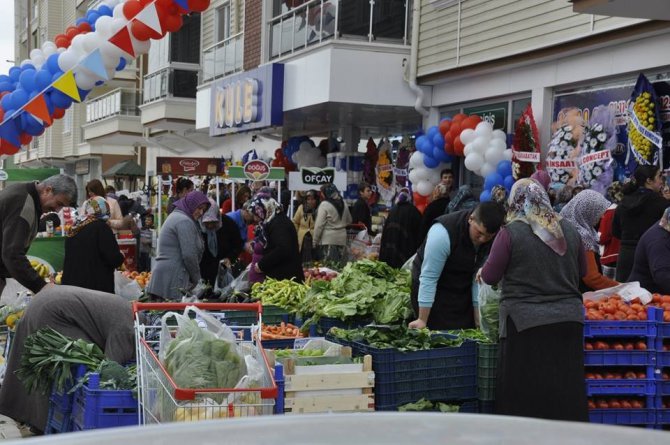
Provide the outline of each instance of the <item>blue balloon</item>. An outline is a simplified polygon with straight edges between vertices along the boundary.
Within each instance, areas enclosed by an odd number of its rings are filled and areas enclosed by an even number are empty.
[[[444,163],[452,161],[452,157],[445,152],[444,149],[440,148],[441,147],[434,146],[432,152],[432,157],[440,162],[444,162]]]
[[[79,95],[81,99],[81,101],[84,101],[91,90],[85,90],[78,88]]]
[[[428,130],[426,135],[428,136],[431,141],[435,135],[438,134],[439,134],[439,128],[436,126],[430,126]]]
[[[37,90],[41,91],[47,88],[51,84],[52,76],[51,72],[47,68],[43,68],[35,74],[35,82]]]
[[[26,64],[20,67],[22,72],[24,72],[27,70],[36,70],[35,66],[31,63],[26,63]]]
[[[10,109],[14,109],[17,108],[13,106],[12,96],[11,94],[7,94],[0,99],[0,104],[5,111]],[[7,113],[5,113],[5,116],[7,116]]]
[[[52,83],[59,79],[64,73],[65,72],[59,71],[53,74],[52,79]]]
[[[498,185],[504,185],[504,179],[501,175],[496,172],[491,172],[493,173],[488,174],[485,179],[484,187],[486,190],[490,190],[494,187]]]
[[[23,89],[19,88],[12,92],[11,94],[12,98],[12,102],[14,106],[14,108],[18,108],[17,109],[22,107],[27,103],[29,96],[27,92]]]
[[[441,133],[438,132],[437,134],[433,136],[432,140],[433,146],[438,147],[444,151],[445,141],[445,140]]]
[[[125,58],[121,57],[118,64],[115,69],[116,71],[120,71],[124,69],[125,68],[127,63]]]
[[[19,67],[15,66],[10,68],[8,72],[9,74],[10,79],[14,82],[18,82],[21,73],[21,69]]]
[[[5,82],[0,82],[0,92],[8,91],[12,92],[14,88],[11,82],[3,81]]]
[[[34,70],[26,70],[21,73],[20,78],[20,83],[24,90],[30,93],[36,89],[36,85],[35,81],[36,71]]]
[[[96,11],[94,10],[89,10],[87,14],[86,13],[86,18],[89,24],[93,27],[95,23],[101,15]]]
[[[51,96],[51,100],[54,106],[58,108],[66,109],[70,107],[72,103],[72,99],[68,96],[61,92],[57,90],[53,90],[50,94]]]
[[[498,163],[497,167],[497,171],[502,177],[506,177],[512,174],[512,165],[511,161],[507,160],[503,160]]]
[[[504,185],[508,192],[510,191],[515,181],[512,175],[510,174],[504,178]]]
[[[98,14],[108,16],[113,16],[113,11],[109,6],[105,5],[100,5],[97,10]]]
[[[423,161],[425,166],[430,169],[434,168],[438,166],[440,162],[430,156],[426,155],[424,155],[424,157]]]
[[[23,112],[20,116],[20,122],[19,124],[22,129],[29,134],[34,135],[39,133],[44,127],[40,122],[27,112]]]
[[[486,202],[491,201],[491,194],[489,190],[483,190],[480,195],[479,200],[481,202]]]
[[[432,153],[432,145],[429,140],[427,136],[421,136],[416,139],[416,144],[415,142],[416,147],[420,152],[425,153],[430,149]]]
[[[58,59],[60,55],[60,54],[56,53],[51,55],[47,58],[46,65],[46,66],[51,74],[54,74],[60,71],[60,68],[58,64]]]
[[[1,76],[0,74],[0,82],[10,82],[11,80],[9,76],[7,75],[2,74]]]
[[[48,111],[50,115],[53,115],[55,108],[53,104],[49,95],[48,94],[44,94],[44,98]]]

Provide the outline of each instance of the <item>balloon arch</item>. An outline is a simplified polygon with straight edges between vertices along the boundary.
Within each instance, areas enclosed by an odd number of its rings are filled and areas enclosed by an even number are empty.
[[[179,31],[183,23],[183,15],[207,10],[211,0],[105,0],[95,9],[91,9],[64,32],[30,52],[30,58],[9,69],[8,74],[0,75],[0,154],[12,155],[18,152],[21,146],[30,143],[33,137],[40,136],[57,119],[61,119],[72,103],[83,101],[91,90],[114,77],[114,73],[123,69],[133,59],[149,51],[151,39],[157,40],[163,38],[167,33]]]

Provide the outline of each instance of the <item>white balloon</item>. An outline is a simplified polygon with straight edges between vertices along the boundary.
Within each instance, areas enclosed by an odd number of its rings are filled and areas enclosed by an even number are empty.
[[[85,34],[77,34],[71,41],[70,49],[75,49],[73,50],[79,51],[84,49],[84,44]]]
[[[415,191],[416,190],[420,195],[424,196],[428,196],[432,194],[433,188],[434,188],[432,184],[426,181],[422,181],[417,184]]]
[[[45,57],[47,57],[52,54],[56,52],[57,48],[55,44],[53,42],[49,41],[45,41],[42,45],[42,51]]]
[[[79,59],[79,55],[73,50],[69,49],[62,53],[58,58],[58,65],[61,70],[65,72],[73,68],[77,63]]]
[[[75,82],[78,87],[83,90],[89,90],[94,87],[97,80],[95,76],[86,73],[82,71],[75,74]]]
[[[419,152],[420,151],[415,151],[410,158],[409,165],[410,163],[410,167],[417,168],[418,168],[424,165],[424,157],[423,153]]]
[[[490,146],[485,153],[486,162],[492,165],[496,166],[500,161],[504,159],[504,150],[500,150],[497,146]]]
[[[29,59],[25,59],[21,61],[20,66],[22,67],[28,64],[32,64],[32,61]]]
[[[499,139],[491,139],[489,146],[494,146],[498,148],[499,150],[503,151],[507,148],[506,141]]]
[[[467,168],[472,171],[479,171],[484,164],[484,158],[478,153],[472,153],[466,157],[464,163]]]
[[[119,65],[119,60],[121,56],[122,52],[119,48],[107,41],[104,41],[99,48],[100,48],[100,53],[102,57],[103,63],[106,68],[114,68]]]
[[[513,157],[513,153],[511,149],[508,149],[504,151],[503,154],[505,160],[509,160],[511,161]]]
[[[460,138],[463,144],[466,145],[474,141],[477,136],[474,130],[468,128],[468,129],[463,130],[460,134]]]
[[[60,54],[64,53],[66,50],[66,48],[62,47],[59,48],[58,47],[56,53]]]
[[[441,181],[440,170],[436,169],[428,169],[429,175],[428,173],[427,181],[433,185],[434,186],[438,184]]]
[[[424,167],[417,168],[418,172],[418,182],[422,182],[423,181],[427,182],[430,177],[430,170],[424,166]]]
[[[88,33],[84,35],[83,46],[84,51],[89,54],[99,47],[104,39],[96,33]]]
[[[489,138],[491,137],[493,130],[493,126],[489,122],[483,121],[479,123],[475,129],[475,132],[477,136],[485,136]]]
[[[410,181],[410,182],[414,184],[419,182],[420,181],[419,176],[418,169],[415,168],[415,169],[410,170],[408,177]]]
[[[469,143],[465,145],[464,150],[464,156],[466,156],[467,157],[470,153],[474,151],[473,144],[471,143]]]
[[[34,59],[33,58],[38,56],[42,56],[42,52],[41,49],[37,48],[35,48],[31,50],[29,55],[30,59]]]
[[[113,10],[113,18],[118,19],[116,18],[121,18],[125,19],[125,17],[123,13],[123,3],[120,3],[116,5]]]
[[[487,162],[482,166],[482,167],[479,172],[479,173],[482,177],[486,177],[487,175],[496,171],[496,167]]]
[[[151,40],[144,41],[140,41],[135,39],[131,37],[132,43],[135,53],[136,57],[143,54],[147,54],[149,52],[151,45]]]
[[[95,23],[96,29],[95,33],[105,38],[109,38],[113,35],[112,33],[112,29],[114,18],[107,16],[101,16]]]
[[[33,58],[32,59],[33,64],[38,71],[41,67],[42,67],[45,62],[45,57],[44,57],[40,55]]]
[[[492,139],[499,139],[506,142],[507,138],[505,132],[499,129],[495,129],[497,130],[493,130],[492,135]]]
[[[490,139],[484,136],[479,136],[471,143],[473,146],[473,151],[483,156],[485,152],[488,147],[490,140]]]

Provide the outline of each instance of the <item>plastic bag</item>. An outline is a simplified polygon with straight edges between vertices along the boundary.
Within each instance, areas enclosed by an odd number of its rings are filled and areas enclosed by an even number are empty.
[[[221,289],[221,293],[222,299],[228,301],[232,301],[231,297],[232,297],[237,293],[248,293],[250,290],[249,273],[251,265],[249,265],[238,277],[234,279],[225,287]]]
[[[123,273],[119,271],[114,271],[115,290],[115,294],[120,296],[130,301],[136,300],[141,297],[143,292],[141,287],[136,281],[129,278],[123,275]]]
[[[619,294],[624,301],[629,302],[635,298],[639,298],[642,304],[648,304],[652,299],[652,294],[648,291],[640,286],[640,282],[636,281],[633,282],[623,283],[617,286],[591,292],[587,292],[583,294],[583,299],[596,301],[604,297],[614,294]]]
[[[350,259],[353,261],[361,259],[366,258],[368,253],[368,250],[372,244],[372,240],[368,233],[367,229],[362,229],[364,230],[359,231],[355,237],[350,243],[349,252]]]
[[[499,335],[499,307],[501,296],[501,289],[496,286],[492,286],[485,283],[480,283],[478,296],[479,306],[480,330],[493,342],[497,342]]]
[[[234,278],[230,267],[227,266],[225,260],[221,260],[219,263],[218,273],[215,281],[214,290],[215,292],[219,290],[224,289],[228,286],[233,282],[235,278]]]

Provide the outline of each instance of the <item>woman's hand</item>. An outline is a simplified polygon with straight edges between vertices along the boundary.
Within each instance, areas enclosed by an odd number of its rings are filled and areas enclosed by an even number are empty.
[[[254,271],[257,273],[263,273],[261,269],[259,268],[258,263],[255,263],[253,267],[254,267]]]
[[[409,323],[408,327],[411,329],[422,329],[426,327],[426,323],[422,320],[421,319],[417,319]]]
[[[483,283],[481,275],[482,273],[482,268],[479,268],[475,276],[475,280],[478,284],[482,284]]]

